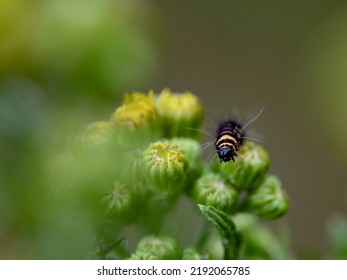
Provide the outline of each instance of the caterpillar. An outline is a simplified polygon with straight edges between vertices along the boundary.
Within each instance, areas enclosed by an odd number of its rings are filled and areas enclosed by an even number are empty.
[[[220,162],[229,162],[230,160],[234,161],[237,156],[237,152],[239,151],[239,146],[243,144],[243,139],[247,139],[256,140],[256,139],[245,136],[245,128],[249,125],[260,116],[264,109],[263,107],[258,114],[249,121],[243,126],[238,122],[231,120],[225,121],[220,124],[217,131],[216,137],[215,146]]]
[[[243,138],[245,134],[240,124],[234,121],[225,121],[219,125],[217,132],[217,138],[215,144],[216,150],[221,162],[227,162],[231,160],[234,161],[234,157],[237,157],[237,152],[239,147],[243,142]]]

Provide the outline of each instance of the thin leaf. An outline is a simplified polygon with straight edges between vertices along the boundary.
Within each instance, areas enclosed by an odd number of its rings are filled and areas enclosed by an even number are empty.
[[[233,221],[226,213],[211,206],[207,206],[199,204],[199,207],[203,215],[212,225],[216,227],[219,232],[221,236],[224,249],[224,259],[235,259],[237,258],[240,245],[240,237],[237,231],[236,232],[236,227]]]

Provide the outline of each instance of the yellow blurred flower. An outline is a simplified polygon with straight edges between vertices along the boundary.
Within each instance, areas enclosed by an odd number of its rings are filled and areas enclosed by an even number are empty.
[[[151,121],[155,118],[154,97],[154,92],[150,91],[147,96],[140,92],[128,93],[124,95],[123,101],[123,105],[116,109],[112,116],[112,121],[117,124],[124,125],[131,127],[141,127],[146,123]]]
[[[190,92],[176,93],[171,92],[169,89],[164,89],[158,97],[156,104],[157,111],[159,116],[161,120],[167,137],[180,136],[186,136],[195,138],[197,130],[201,125],[204,115],[203,108],[199,100],[195,95]]]

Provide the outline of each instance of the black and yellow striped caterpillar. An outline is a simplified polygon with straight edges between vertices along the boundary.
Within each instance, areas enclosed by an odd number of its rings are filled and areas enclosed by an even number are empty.
[[[237,156],[238,147],[243,143],[243,138],[245,134],[240,124],[236,122],[232,121],[225,121],[219,125],[217,132],[217,138],[215,144],[216,150],[221,162],[227,162],[231,160],[234,161],[234,157],[238,157]]]
[[[234,161],[237,156],[237,152],[239,151],[239,146],[242,145],[244,139],[256,140],[255,138],[245,137],[245,128],[249,125],[260,116],[264,109],[263,107],[258,114],[250,120],[243,126],[241,126],[240,122],[236,122],[232,120],[225,121],[220,124],[218,128],[216,137],[215,146],[219,158],[221,162],[229,162],[230,160]]]

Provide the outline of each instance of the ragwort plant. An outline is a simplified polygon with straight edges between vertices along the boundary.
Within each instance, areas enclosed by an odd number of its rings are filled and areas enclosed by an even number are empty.
[[[96,246],[91,257],[99,259],[244,259],[254,258],[273,259],[286,257],[285,249],[271,231],[260,225],[256,217],[267,220],[279,218],[288,211],[288,198],[277,177],[267,174],[270,163],[269,155],[263,147],[251,141],[246,141],[241,145],[235,162],[220,163],[217,159],[211,164],[202,159],[202,150],[199,142],[204,112],[201,102],[191,92],[175,93],[165,89],[159,95],[151,91],[147,94],[136,92],[125,94],[123,104],[116,109],[108,121],[100,121],[90,124],[78,140],[70,163],[63,174],[52,184],[55,189],[66,188],[66,185],[80,185],[83,190],[77,194],[89,196],[96,219],[102,220]],[[201,228],[191,230],[200,232],[195,243],[183,249],[178,240],[170,230],[167,217],[181,196],[187,196],[196,207],[196,211],[204,217],[205,225]],[[128,242],[128,234],[135,235],[138,241],[135,249],[129,251]],[[132,233],[126,230],[131,225]]]

